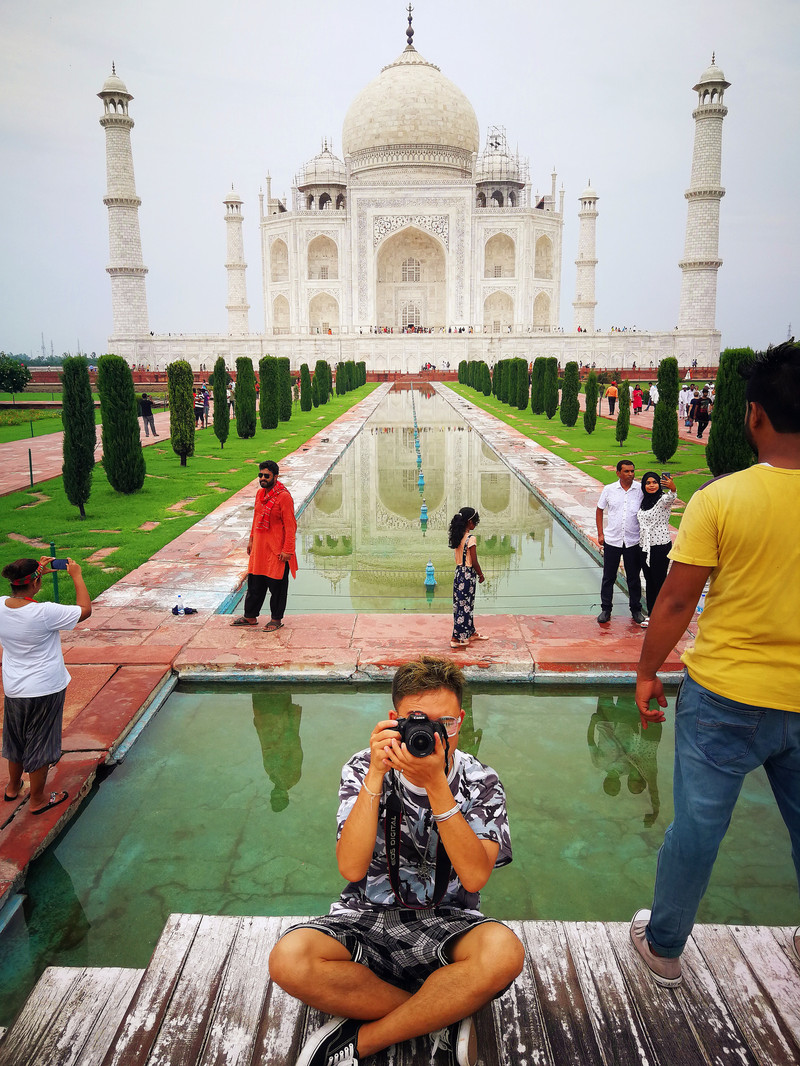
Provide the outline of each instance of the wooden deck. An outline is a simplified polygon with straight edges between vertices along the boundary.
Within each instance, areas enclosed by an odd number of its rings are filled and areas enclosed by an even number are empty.
[[[510,991],[478,1014],[479,1057],[483,1066],[612,1066],[673,1064],[677,1066],[777,1066],[800,1063],[800,968],[789,948],[790,928],[697,926],[683,958],[685,980],[681,989],[664,990],[651,983],[630,947],[626,924],[539,922],[510,923],[527,945],[527,967]],[[269,981],[266,959],[278,935],[298,918],[171,916],[146,970],[52,968],[46,971],[0,1045],[0,1066],[287,1066],[293,1064],[307,1032],[322,1023],[324,1017],[301,1006]],[[374,1057],[369,1066],[429,1066],[429,1042],[418,1039]]]

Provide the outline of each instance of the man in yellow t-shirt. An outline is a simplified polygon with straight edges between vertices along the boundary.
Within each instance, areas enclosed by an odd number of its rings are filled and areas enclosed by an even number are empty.
[[[689,624],[706,581],[710,582],[695,644],[682,656],[686,669],[675,707],[674,816],[659,854],[652,910],[638,910],[631,923],[631,941],[656,982],[669,987],[681,983],[681,957],[746,774],[763,765],[792,842],[792,853],[800,882],[800,485],[800,345],[789,342],[758,356],[740,371],[747,378],[745,431],[759,464],[713,481],[692,496],[670,555],[672,566],[653,611],[638,664],[636,698],[643,724],[663,720],[667,701],[656,673]],[[789,946],[800,963],[800,928],[796,930]]]

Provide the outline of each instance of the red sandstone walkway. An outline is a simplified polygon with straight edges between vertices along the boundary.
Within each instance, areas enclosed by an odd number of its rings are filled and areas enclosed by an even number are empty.
[[[710,431],[710,424],[705,432],[704,438],[698,440],[696,425],[690,429],[686,428],[683,420],[678,420],[679,439],[705,447]],[[648,412],[644,407],[640,415],[634,416],[631,408],[631,425],[643,427],[652,430],[655,409],[653,405]],[[619,409],[618,405],[615,406],[615,412],[612,417],[608,412],[608,401],[604,398],[601,402],[600,416],[616,423],[618,417]],[[585,410],[585,395],[581,392],[579,399],[581,412]],[[600,386],[603,392],[607,386]]]
[[[34,484],[59,476],[62,472],[63,430],[0,445],[0,496],[30,487],[29,449],[31,453]],[[155,424],[159,437],[145,437],[140,419],[140,434],[143,445],[152,445],[158,440],[169,439],[169,412],[155,413]],[[102,459],[101,425],[97,425],[96,461]]]

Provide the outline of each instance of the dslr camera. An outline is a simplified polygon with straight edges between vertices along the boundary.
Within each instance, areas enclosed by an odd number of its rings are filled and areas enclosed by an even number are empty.
[[[423,758],[433,753],[435,749],[435,737],[437,732],[441,738],[444,749],[447,754],[449,744],[446,729],[440,722],[430,720],[420,711],[410,713],[406,718],[398,718],[394,723],[394,727],[399,732],[401,741],[405,743],[410,754],[419,758]]]

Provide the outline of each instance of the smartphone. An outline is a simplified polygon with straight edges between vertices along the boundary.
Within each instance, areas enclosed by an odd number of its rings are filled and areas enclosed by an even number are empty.
[[[661,474],[661,478],[662,480],[671,479],[671,475],[670,473],[666,471],[662,471]]]
[[[51,565],[52,570],[67,570],[68,566],[68,560],[65,558],[57,558],[52,560]]]

